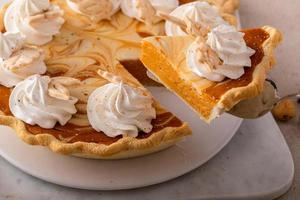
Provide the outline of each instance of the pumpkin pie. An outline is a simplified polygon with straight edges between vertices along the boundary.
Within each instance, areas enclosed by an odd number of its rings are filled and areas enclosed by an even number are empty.
[[[36,13],[33,7],[17,16],[10,4],[3,7],[1,13],[2,32],[8,31],[7,25],[13,31],[18,28],[27,43],[22,48],[18,46],[19,52],[28,49],[38,49],[37,53],[29,53],[38,57],[34,59],[29,59],[28,63],[31,64],[37,60],[43,68],[38,70],[34,68],[26,77],[21,77],[15,87],[0,84],[0,124],[12,127],[23,141],[29,144],[47,146],[54,152],[88,158],[114,159],[134,157],[149,154],[169,147],[192,133],[188,125],[161,106],[132,74],[127,71],[129,65],[136,70],[141,69],[138,59],[140,48],[140,40],[146,36],[162,34],[161,30],[162,22],[151,28],[118,12],[111,16],[109,20],[101,20],[96,22],[88,16],[79,14],[70,9],[66,1],[58,0],[52,0],[50,6],[46,0],[40,3],[42,13]],[[127,123],[127,116],[135,118],[129,122],[137,126],[125,124],[110,126],[115,120],[110,113],[107,113],[109,109],[118,112],[120,108],[124,109],[115,115]],[[108,99],[114,103],[101,107],[106,97],[100,96],[110,90],[114,91],[106,94],[116,95]],[[96,120],[100,114],[93,111],[101,109],[107,114],[104,122]],[[8,18],[17,23],[4,25],[5,17],[7,11],[11,11]],[[28,57],[17,56],[18,61],[23,63]],[[25,27],[21,22],[23,18],[30,21]],[[38,31],[30,35],[32,27]],[[53,124],[53,119],[57,119],[57,123],[51,128]],[[124,116],[122,111],[129,106]],[[136,104],[126,102],[133,99]],[[117,134],[106,134],[110,130]],[[132,112],[132,110],[141,110],[144,112]],[[12,74],[16,75],[14,70],[9,69]],[[28,19],[26,15],[35,16]],[[26,1],[32,4],[34,0]],[[16,53],[10,52],[10,57]],[[145,103],[148,106],[140,106]],[[111,108],[111,104],[117,107]],[[44,23],[52,26],[47,27]],[[43,70],[46,65],[47,70]],[[37,116],[35,112],[40,112]]]
[[[146,15],[138,15],[128,16],[116,8],[122,4],[122,0],[105,0],[102,6],[96,5],[97,1],[91,0],[54,0],[50,1],[42,0],[27,0],[25,6],[18,5],[18,1],[5,5],[1,10],[1,32],[20,32],[27,44],[14,50],[18,52],[9,52],[10,56],[5,62],[18,60],[23,62],[12,69],[5,67],[6,73],[15,78],[11,85],[1,84],[0,89],[1,98],[0,103],[0,124],[9,126],[15,129],[19,137],[29,144],[47,146],[55,152],[88,158],[99,158],[106,159],[127,158],[143,155],[164,149],[174,144],[191,133],[187,124],[159,105],[141,84],[151,85],[155,84],[146,74],[146,69],[139,60],[142,39],[151,36],[165,35],[165,22],[159,18]],[[223,19],[233,25],[237,22],[233,14],[238,6],[238,0],[208,0],[196,2],[206,2],[215,6]],[[147,6],[151,9],[156,9],[160,6],[146,4],[139,6]],[[34,107],[23,107],[28,100]],[[29,67],[25,76],[21,69],[28,69],[23,67]],[[192,1],[180,1],[181,6]],[[60,105],[54,108],[49,102]],[[23,58],[21,52],[29,52]],[[126,99],[139,103],[127,103]],[[18,46],[13,43],[6,43],[10,46]],[[37,68],[32,68],[34,62]],[[132,112],[133,108],[139,112]],[[126,119],[127,115],[133,118]],[[115,123],[120,121],[126,124]],[[165,7],[161,7],[165,13]],[[25,9],[21,13],[19,9]],[[116,113],[112,114],[108,110]],[[95,112],[99,110],[104,112]]]

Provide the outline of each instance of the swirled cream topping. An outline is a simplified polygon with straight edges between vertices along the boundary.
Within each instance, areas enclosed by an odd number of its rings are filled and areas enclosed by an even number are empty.
[[[44,62],[44,54],[42,50],[32,46],[22,46],[23,40],[20,34],[16,33],[6,33],[4,34],[0,34],[0,55],[1,59],[0,64],[0,84],[8,87],[12,87],[21,81],[34,74],[44,74],[46,71],[46,66]]]
[[[80,14],[90,17],[92,20],[97,22],[105,19],[109,19],[120,9],[120,5],[122,0],[67,0],[68,6],[74,11]]]
[[[177,8],[172,12],[169,14],[181,20],[185,20],[187,18],[197,23],[200,23],[205,25],[210,29],[222,24],[227,24],[227,22],[219,15],[218,10],[215,6],[212,6],[206,2],[194,2],[186,4],[185,4]],[[170,36],[183,35],[187,35],[186,31],[184,30],[179,26],[170,21],[167,21],[165,25],[165,30],[167,35]]]
[[[65,125],[77,111],[75,107],[75,103],[77,102],[77,99],[73,97],[68,95],[68,91],[66,86],[72,84],[79,84],[77,79],[63,77],[60,77],[53,79],[47,76],[34,75],[19,83],[13,90],[10,97],[9,102],[10,109],[13,115],[17,118],[31,125],[38,125],[43,128],[49,129],[54,128],[57,122],[62,125]]]
[[[118,83],[110,83],[98,88],[92,93],[88,100],[87,111],[89,120],[93,128],[98,131],[103,131],[107,136],[111,137],[115,137],[119,135],[124,135],[132,137],[137,137],[139,130],[147,133],[151,132],[153,127],[151,122],[156,116],[156,112],[153,106],[153,99],[141,89],[135,88],[122,82]]]
[[[64,22],[63,11],[56,5],[51,4],[49,0],[15,0],[8,8],[6,12],[4,17],[4,21],[5,29],[9,32],[15,33],[20,32],[25,39],[27,43],[38,45],[42,45],[47,43],[52,40],[52,37],[57,34],[58,34],[61,27]]]
[[[162,19],[156,16],[156,12],[159,11],[169,13],[173,10],[179,5],[179,1],[177,0],[163,0],[165,1],[157,0],[123,0],[121,4],[121,8],[123,13],[128,16],[132,18],[134,18],[147,24],[153,24],[158,22],[162,20]]]
[[[251,61],[250,57],[256,52],[247,46],[244,39],[244,33],[237,31],[235,27],[228,25],[220,25],[212,30],[208,35],[208,39],[206,41],[202,36],[198,37],[196,41],[191,44],[187,52],[187,62],[192,71],[198,75],[206,78],[212,81],[222,81],[226,77],[233,79],[237,79],[244,74],[244,67],[251,67]]]

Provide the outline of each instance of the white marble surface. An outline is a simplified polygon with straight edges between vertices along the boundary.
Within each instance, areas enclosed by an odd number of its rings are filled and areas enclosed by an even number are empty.
[[[275,125],[274,121],[269,115],[257,120],[253,120],[244,122],[240,130],[226,148],[213,159],[203,166],[184,176],[169,182],[158,185],[140,189],[123,191],[111,192],[78,190],[62,187],[41,181],[23,173],[12,166],[2,159],[0,159],[0,199],[18,199],[45,200],[64,199],[68,200],[78,199],[82,200],[87,199],[108,199],[112,200],[127,199],[197,199],[231,199],[234,197],[241,199],[271,199],[277,197],[283,193],[288,189],[293,177],[293,164],[289,150],[279,130]]]

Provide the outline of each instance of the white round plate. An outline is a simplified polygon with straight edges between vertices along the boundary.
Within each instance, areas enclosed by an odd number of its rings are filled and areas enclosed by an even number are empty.
[[[184,121],[188,121],[194,134],[175,146],[163,151],[150,155],[131,159],[110,161],[85,159],[61,155],[52,152],[48,149],[44,147],[27,145],[20,140],[12,130],[4,127],[0,127],[0,155],[17,167],[27,173],[44,180],[61,185],[75,188],[95,190],[108,190],[131,189],[160,183],[180,176],[202,165],[220,151],[231,139],[241,124],[242,120],[227,114],[216,120],[210,125],[206,124],[200,120],[198,116],[176,96],[162,88],[151,88],[152,93],[161,103]]]

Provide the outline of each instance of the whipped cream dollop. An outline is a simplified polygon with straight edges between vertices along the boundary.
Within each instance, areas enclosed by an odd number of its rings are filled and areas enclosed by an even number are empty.
[[[23,46],[23,37],[18,33],[7,33],[3,34],[0,34],[0,84],[9,87],[14,87],[16,84],[25,79],[29,76],[36,74],[44,74],[47,68],[44,62],[44,53],[42,50],[32,46]]]
[[[199,2],[194,2],[186,4],[180,6],[170,13],[170,15],[175,17],[181,20],[186,20],[184,19],[188,18],[197,23],[201,23],[206,25],[207,26],[211,29],[219,25],[224,24],[228,24],[220,15],[217,8],[216,7],[211,5],[206,2],[202,2],[198,1]],[[184,30],[179,26],[175,24],[170,21],[167,21],[165,25],[165,30],[167,35],[170,36],[180,36],[187,35],[186,31]]]
[[[27,43],[38,45],[42,45],[47,43],[52,40],[52,37],[57,34],[58,34],[61,27],[64,22],[63,11],[57,5],[51,4],[49,0],[15,0],[8,8],[5,14],[4,19],[4,23],[6,31],[9,32],[17,33],[17,32],[21,33],[24,37]]]
[[[152,97],[147,94],[145,94],[143,90],[136,88],[130,86],[121,82],[119,83],[110,83],[103,86],[95,90],[91,95],[88,100],[87,111],[89,120],[93,128],[98,132],[103,131],[107,136],[111,137],[115,137],[119,135],[123,135],[133,137],[137,137],[139,130],[147,133],[151,132],[153,127],[151,121],[156,118],[156,111],[153,106],[153,101]]]
[[[24,38],[22,37],[20,33],[9,33],[7,32],[3,34],[1,32],[0,35],[0,57],[4,60],[8,59],[12,54],[14,52],[20,49],[21,49],[22,46],[24,42]]]
[[[57,98],[49,95],[49,86],[51,83],[51,78],[47,76],[34,75],[19,83],[13,90],[10,97],[9,102],[10,109],[13,115],[17,118],[31,125],[38,125],[43,128],[50,129],[54,127],[58,121],[60,125],[65,125],[77,111],[75,107],[75,103],[77,102],[77,99],[73,97],[69,97],[69,99]]]
[[[188,65],[194,73],[209,80],[218,82],[224,80],[225,76],[231,79],[237,79],[241,77],[244,73],[244,67],[251,67],[251,61],[250,57],[256,52],[247,46],[244,37],[244,33],[237,31],[235,27],[228,25],[221,25],[216,27],[209,33],[207,38],[206,45],[198,41],[193,42],[188,49],[187,54],[187,61]],[[203,57],[207,56],[207,62],[203,61]]]
[[[179,0],[126,0],[122,0],[121,7],[123,13],[128,16],[132,18],[134,18],[145,23],[151,24],[156,23],[162,20],[162,19],[155,15],[157,11],[161,11],[167,13],[173,12],[172,11],[176,8],[177,8],[179,4]]]
[[[97,22],[105,19],[109,19],[120,9],[120,5],[122,0],[67,0],[67,3],[70,8],[74,11],[80,14],[90,17],[92,20]]]

